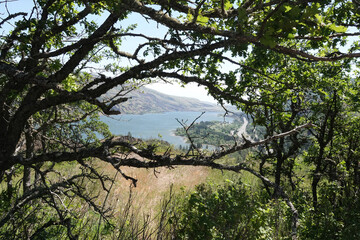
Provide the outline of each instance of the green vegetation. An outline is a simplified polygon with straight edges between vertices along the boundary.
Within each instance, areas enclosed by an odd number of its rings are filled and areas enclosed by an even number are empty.
[[[203,144],[215,146],[224,145],[224,144],[229,145],[233,144],[236,138],[235,134],[231,135],[233,133],[242,126],[243,123],[236,119],[235,118],[234,122],[230,123],[215,121],[208,121],[196,123],[190,130],[188,135],[192,136],[195,144]],[[174,131],[177,136],[187,137],[186,132],[184,128],[178,128]]]
[[[279,230],[274,228],[273,219],[282,215],[285,219],[286,208],[286,204],[276,203],[279,205],[274,208],[271,203],[267,205],[262,201],[262,197],[257,193],[251,194],[252,190],[247,186],[239,182],[229,182],[222,186],[205,184],[197,186],[195,191],[185,197],[184,202],[180,207],[179,212],[180,218],[175,227],[177,230],[177,237],[181,239],[268,239],[273,238],[277,239],[282,233],[278,233],[278,236],[274,236],[275,232]],[[275,208],[281,206],[281,213],[278,212],[276,217]]]
[[[2,31],[0,38],[0,239],[212,239],[359,239],[360,206],[360,103],[360,44],[360,6],[357,0],[256,0],[196,0],[192,1],[136,0],[49,0],[19,1],[1,0],[0,5],[0,24]],[[114,136],[100,120],[100,115],[115,115],[136,105],[135,113],[145,110],[144,100],[128,104],[130,92],[154,81],[176,82],[182,85],[193,83],[203,87],[225,108],[230,104],[250,117],[253,128],[262,131],[257,137],[235,134],[239,128],[236,124],[222,125],[218,123],[187,124],[180,122],[192,146],[186,151],[180,151],[160,141],[147,142],[128,136]],[[151,109],[186,109],[194,102],[182,101],[148,92],[143,95]],[[148,193],[143,199],[121,196],[120,180]],[[161,183],[142,178],[147,173],[158,176],[159,170],[167,172]],[[164,185],[175,180],[174,190],[157,206],[163,194]],[[215,151],[199,149],[205,136],[209,143],[217,145]],[[225,175],[212,185],[200,185],[192,192],[194,184]],[[179,176],[184,176],[191,191],[181,193]],[[144,209],[146,215],[140,215],[136,203],[157,208]],[[233,176],[233,182],[222,183],[228,175]],[[24,5],[30,9],[10,7]]]

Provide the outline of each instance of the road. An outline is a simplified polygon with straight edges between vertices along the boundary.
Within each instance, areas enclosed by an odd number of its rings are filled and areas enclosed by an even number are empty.
[[[246,128],[248,124],[248,121],[246,117],[243,117],[243,122],[244,122],[242,126],[238,129],[238,135],[240,138],[243,134],[247,139],[248,135],[246,132]]]

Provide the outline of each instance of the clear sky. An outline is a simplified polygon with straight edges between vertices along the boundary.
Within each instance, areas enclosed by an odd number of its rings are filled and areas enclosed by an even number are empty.
[[[189,97],[196,98],[202,101],[216,103],[216,100],[212,97],[207,94],[207,90],[203,87],[199,87],[197,84],[191,83],[183,87],[176,83],[172,84],[159,83],[155,83],[148,86],[147,87],[166,94],[178,96]]]

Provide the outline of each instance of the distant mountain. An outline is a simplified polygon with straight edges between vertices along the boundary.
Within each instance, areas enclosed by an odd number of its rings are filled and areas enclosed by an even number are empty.
[[[156,113],[160,112],[183,111],[198,111],[215,112],[222,111],[221,107],[215,104],[204,102],[194,98],[181,97],[164,94],[154,90],[144,87],[133,91],[127,95],[132,97],[126,102],[119,104],[113,108],[119,111],[124,114],[133,114]]]

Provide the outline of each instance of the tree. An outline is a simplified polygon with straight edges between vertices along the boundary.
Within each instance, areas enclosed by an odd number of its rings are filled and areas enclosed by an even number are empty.
[[[351,78],[351,66],[347,60],[333,63],[305,63],[297,60],[282,56],[277,53],[269,53],[259,49],[255,49],[254,54],[247,59],[247,69],[242,70],[242,79],[249,83],[246,92],[250,99],[266,102],[268,106],[244,106],[245,111],[251,115],[255,124],[265,128],[264,137],[270,136],[278,132],[286,132],[298,125],[310,120],[318,127],[312,128],[311,133],[317,136],[315,141],[310,141],[309,134],[294,134],[288,137],[266,144],[264,149],[259,152],[258,158],[262,159],[259,170],[264,176],[265,169],[264,165],[270,163],[276,165],[269,170],[274,172],[274,177],[276,185],[281,185],[281,175],[285,173],[293,190],[296,188],[292,178],[295,159],[301,151],[308,149],[312,144],[319,143],[324,149],[333,138],[333,134],[325,133],[329,130],[334,132],[334,120],[342,114],[340,109],[344,108],[345,96],[352,91],[356,91]],[[320,166],[317,166],[314,175],[315,180],[319,177]],[[314,201],[316,201],[316,184],[314,179]],[[261,89],[257,89],[256,85],[261,85]],[[323,161],[319,160],[318,165]]]
[[[111,179],[99,173],[91,166],[92,158],[96,158],[112,165],[126,178],[136,184],[136,180],[120,171],[122,166],[153,168],[163,166],[186,165],[203,166],[234,171],[248,171],[258,177],[270,187],[278,189],[278,195],[286,200],[294,214],[293,237],[296,238],[297,212],[286,193],[279,187],[279,181],[273,182],[245,164],[231,166],[215,163],[217,159],[230,153],[256,146],[296,133],[303,128],[312,126],[307,122],[298,126],[294,124],[277,134],[271,132],[269,137],[258,142],[244,140],[211,155],[205,155],[199,151],[191,155],[157,154],[154,146],[144,147],[135,139],[111,136],[105,125],[99,121],[99,114],[119,114],[113,107],[127,100],[126,94],[137,84],[144,84],[153,79],[179,80],[183,84],[194,82],[207,87],[209,93],[221,103],[228,101],[244,109],[257,106],[274,108],[263,98],[248,98],[247,89],[263,89],[256,81],[239,79],[239,74],[249,67],[242,60],[259,49],[266,54],[274,53],[306,62],[333,62],[360,57],[359,47],[356,41],[351,45],[351,37],[359,36],[359,1],[306,1],[300,0],[278,1],[214,1],[167,1],[161,0],[147,1],[127,0],[119,1],[97,0],[53,0],[47,1],[34,1],[34,7],[25,12],[6,12],[0,22],[0,26],[6,27],[1,37],[0,68],[0,181],[7,186],[1,194],[9,199],[2,204],[3,213],[0,222],[0,227],[7,226],[9,234],[24,234],[14,230],[19,222],[13,221],[30,203],[40,199],[51,209],[56,212],[57,217],[27,230],[28,237],[32,238],[49,228],[60,225],[66,229],[69,238],[74,239],[76,235],[71,215],[56,196],[60,194],[81,197],[106,219],[104,208],[94,203],[92,196],[80,185],[84,178],[97,179],[108,192],[105,181]],[[136,26],[125,23],[127,17],[152,22],[151,27],[160,26],[165,32],[148,35],[136,31]],[[64,162],[75,163],[82,167],[80,173],[67,177],[55,168]],[[259,69],[263,60],[257,59],[252,72],[263,74]],[[57,182],[48,182],[49,174],[61,174]],[[21,173],[23,186],[21,191],[14,182],[18,178]],[[116,86],[119,92],[110,96],[105,94]],[[126,45],[134,40],[139,42],[135,49]],[[270,58],[269,69],[277,64],[276,60]],[[132,152],[124,157],[116,152]],[[6,7],[11,1],[1,1],[2,6]],[[142,161],[132,155],[143,157],[149,160]],[[100,70],[113,73],[104,76]],[[280,90],[286,92],[288,88],[285,84]],[[231,65],[233,69],[224,69],[224,65]],[[347,44],[347,53],[340,47]]]

